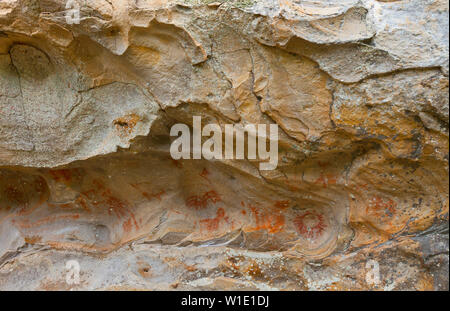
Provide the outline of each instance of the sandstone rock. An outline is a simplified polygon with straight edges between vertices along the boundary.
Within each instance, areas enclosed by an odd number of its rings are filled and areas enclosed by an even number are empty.
[[[79,0],[80,23],[67,19],[66,0],[0,0],[0,289],[80,289],[349,290],[448,290],[448,99],[448,2],[441,0],[378,1],[374,0],[273,1],[265,0]],[[259,170],[259,160],[173,160],[169,154],[171,126],[176,123],[192,124],[192,115],[202,116],[204,124],[279,124],[279,166],[273,171]],[[81,268],[80,284],[66,283],[66,262],[77,259]]]

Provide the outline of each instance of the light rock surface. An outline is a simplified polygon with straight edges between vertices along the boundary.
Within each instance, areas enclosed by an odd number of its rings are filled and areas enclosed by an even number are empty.
[[[72,0],[80,6],[80,23],[72,23],[65,0],[0,0],[0,290],[124,289],[379,290],[448,290],[448,230],[449,184],[448,172],[449,64],[448,1],[444,0],[303,0]],[[279,165],[274,171],[259,171],[259,160],[173,160],[169,154],[171,126],[176,123],[192,124],[192,116],[201,115],[204,123],[279,124]],[[76,259],[80,265],[80,284],[66,283],[66,262]]]

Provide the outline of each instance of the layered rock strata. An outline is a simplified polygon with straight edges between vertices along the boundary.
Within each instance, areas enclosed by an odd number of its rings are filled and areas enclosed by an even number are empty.
[[[67,5],[66,0],[0,0],[0,289],[180,289],[323,290],[448,290],[448,127],[449,107],[448,78],[448,2],[443,0],[325,0],[321,1],[263,0],[78,0]],[[202,116],[204,124],[277,124],[279,128],[279,160],[277,169],[270,171],[259,170],[260,160],[173,160],[170,154],[170,127],[178,122],[192,125],[192,116]],[[80,284],[66,283],[66,261],[77,260],[80,265]],[[79,21],[74,19],[73,8],[79,7]]]

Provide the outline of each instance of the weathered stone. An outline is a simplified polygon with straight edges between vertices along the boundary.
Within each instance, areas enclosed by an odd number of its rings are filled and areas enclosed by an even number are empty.
[[[68,22],[65,0],[0,0],[0,289],[133,289],[366,290],[448,290],[448,116],[448,2],[441,0],[378,1],[374,0],[273,1],[265,0],[80,0],[80,23]],[[170,127],[177,122],[192,125],[192,116],[202,116],[203,124],[279,124],[279,166],[273,171],[259,171],[259,160],[173,160],[170,155]],[[78,260],[81,270],[81,284],[66,284],[66,261]]]

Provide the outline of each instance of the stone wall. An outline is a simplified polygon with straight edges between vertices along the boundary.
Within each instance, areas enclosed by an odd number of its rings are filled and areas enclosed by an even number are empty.
[[[134,289],[429,290],[448,290],[448,231],[449,181],[448,2],[444,0],[303,0],[78,0],[80,21],[74,21],[65,0],[0,0],[0,289]],[[259,170],[259,160],[173,160],[169,154],[171,125],[178,123],[192,124],[192,116],[202,116],[203,123],[230,124],[279,124],[279,162],[276,171]],[[78,260],[81,272],[79,285],[65,282],[67,260]]]

